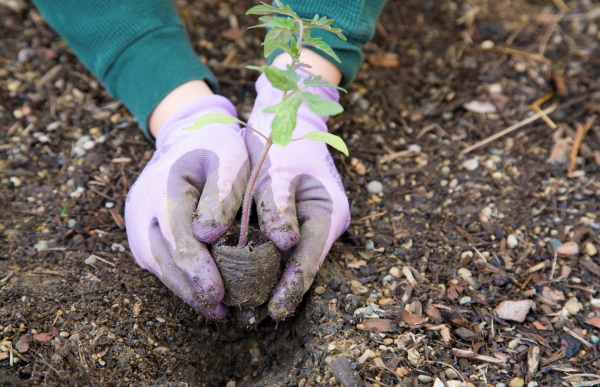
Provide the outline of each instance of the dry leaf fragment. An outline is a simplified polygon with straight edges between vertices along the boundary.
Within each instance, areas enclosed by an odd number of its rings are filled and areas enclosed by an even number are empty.
[[[347,265],[349,269],[350,268],[358,269],[362,266],[364,266],[366,265],[366,261],[362,260],[358,260],[353,262],[352,262]]]
[[[55,327],[53,327],[49,332],[45,333],[38,334],[33,336],[33,340],[34,340],[38,342],[43,342],[52,340],[55,337],[59,335],[59,330]]]
[[[588,324],[600,329],[600,316],[598,316],[584,320],[584,323]]]
[[[507,300],[499,304],[496,308],[496,313],[499,318],[520,322],[523,322],[530,309],[534,302],[531,300],[511,301]]]
[[[361,330],[368,330],[375,329],[379,332],[385,332],[394,333],[399,331],[399,326],[395,321],[387,319],[370,319],[361,324],[357,324],[357,328]]]
[[[554,302],[560,302],[565,300],[565,297],[563,292],[562,291],[550,288],[551,287],[544,286],[542,290],[542,295],[546,298]]]
[[[495,364],[502,364],[502,365],[506,363],[506,359],[502,359],[488,356],[480,355],[474,352],[452,348],[452,352],[455,356],[460,357],[472,359]]]
[[[535,320],[537,321],[533,321],[532,325],[533,324],[537,330],[546,330],[550,329],[550,327],[549,325],[545,325],[539,321]]]
[[[374,66],[389,67],[397,67],[399,64],[399,58],[397,54],[391,52],[382,53],[376,54],[369,56],[368,60],[370,64]]]
[[[239,28],[233,27],[235,28],[230,28],[222,32],[222,36],[230,40],[236,40],[240,39],[244,36],[245,32],[246,31]]]
[[[410,327],[411,328],[415,328],[419,327],[423,325],[425,321],[421,318],[405,310],[401,311],[402,320],[407,323]]]
[[[33,335],[29,334],[25,334],[19,338],[15,345],[16,350],[21,353],[23,353],[27,352],[29,348],[29,344],[33,341]]]

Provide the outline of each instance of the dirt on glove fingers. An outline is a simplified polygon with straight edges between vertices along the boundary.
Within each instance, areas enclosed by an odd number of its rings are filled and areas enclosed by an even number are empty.
[[[223,299],[224,304],[242,309],[255,308],[267,302],[273,293],[278,280],[281,257],[280,253],[276,246],[257,229],[250,227],[247,245],[243,247],[238,246],[240,227],[234,226],[212,246],[212,253],[218,267],[225,286],[225,295]]]

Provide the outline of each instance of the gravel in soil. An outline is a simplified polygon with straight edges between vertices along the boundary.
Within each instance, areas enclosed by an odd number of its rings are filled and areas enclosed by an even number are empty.
[[[151,275],[137,267],[128,249],[122,215],[126,193],[154,152],[121,102],[111,99],[96,79],[82,66],[29,2],[0,1],[0,230],[0,381],[6,385],[60,385],[337,386],[354,384],[374,386],[510,386],[591,385],[598,380],[600,319],[597,209],[599,200],[600,125],[593,119],[600,105],[600,60],[597,4],[590,2],[389,1],[382,15],[373,41],[364,47],[365,59],[360,74],[341,101],[347,111],[329,121],[329,128],[348,142],[351,158],[333,154],[350,200],[353,220],[347,232],[337,241],[295,317],[277,324],[267,319],[253,332],[238,327],[233,318],[218,324],[206,322]],[[194,47],[222,82],[222,93],[235,103],[242,118],[248,118],[253,102],[255,74],[245,69],[248,64],[260,65],[261,31],[244,29],[256,21],[243,15],[254,2],[188,1],[176,1]],[[511,126],[517,129],[467,153],[469,148]]]

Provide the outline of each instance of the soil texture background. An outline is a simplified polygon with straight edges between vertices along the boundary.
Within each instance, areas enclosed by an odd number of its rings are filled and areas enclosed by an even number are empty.
[[[589,386],[598,381],[600,329],[599,261],[600,133],[600,66],[599,1],[472,0],[456,1],[390,0],[383,11],[374,39],[364,47],[365,61],[358,77],[341,99],[345,112],[329,120],[329,129],[346,140],[351,157],[332,152],[351,204],[352,226],[335,244],[295,317],[278,324],[267,318],[255,331],[244,330],[231,318],[217,324],[205,321],[152,275],[138,267],[128,249],[122,214],[127,192],[153,154],[154,146],[146,141],[133,118],[80,63],[29,1],[0,0],[0,386],[352,386],[510,386]],[[243,14],[258,1],[179,0],[175,1],[196,52],[218,76],[222,94],[234,102],[242,119],[247,119],[253,105],[255,73],[244,66],[263,64],[261,44],[265,31],[245,28],[257,22]],[[469,147],[515,125],[516,129],[469,152]]]

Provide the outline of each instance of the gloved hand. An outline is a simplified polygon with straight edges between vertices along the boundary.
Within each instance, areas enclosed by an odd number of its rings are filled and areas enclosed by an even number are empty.
[[[219,96],[205,96],[194,100],[178,110],[168,118],[158,133],[154,155],[130,190],[126,200],[125,219],[129,244],[137,263],[154,274],[170,289],[196,310],[209,318],[218,319],[224,317],[229,310],[221,303],[224,293],[223,283],[216,265],[205,243],[212,243],[225,232],[232,222],[240,206],[250,170],[250,165],[243,137],[238,124],[214,124],[193,130],[182,129],[192,125],[202,116],[209,113],[218,113],[236,116],[235,108],[227,98]]]
[[[292,249],[284,273],[269,304],[269,313],[273,319],[278,320],[291,316],[305,293],[310,287],[318,270],[334,242],[348,227],[350,220],[349,204],[341,180],[325,143],[308,140],[293,141],[283,148],[277,145],[271,147],[254,189],[254,195],[261,231],[282,250]],[[257,98],[248,124],[267,136],[270,132],[274,114],[262,113],[264,109],[282,101],[283,92],[274,88],[263,73],[256,82]],[[315,115],[304,102],[298,110],[296,127],[292,138],[297,138],[313,131],[327,131],[327,117]],[[247,149],[254,166],[266,141],[248,129],[245,135]],[[339,92],[335,89],[320,87],[309,90],[333,101],[339,101]],[[299,69],[300,83],[309,75],[306,71]]]

